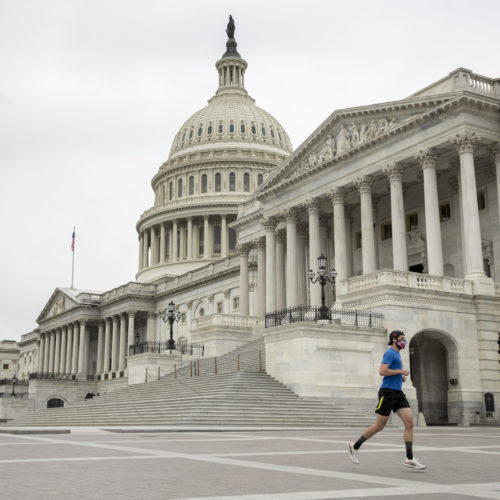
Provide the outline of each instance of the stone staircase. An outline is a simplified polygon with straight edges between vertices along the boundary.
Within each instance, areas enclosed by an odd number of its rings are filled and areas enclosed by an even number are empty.
[[[11,422],[8,426],[135,426],[153,425],[170,426],[282,426],[330,427],[335,426],[369,426],[374,417],[360,414],[315,400],[308,400],[300,398],[286,387],[265,373],[264,344],[261,339],[217,358],[207,358],[187,365],[155,381],[123,387],[114,391],[68,407],[38,410]]]

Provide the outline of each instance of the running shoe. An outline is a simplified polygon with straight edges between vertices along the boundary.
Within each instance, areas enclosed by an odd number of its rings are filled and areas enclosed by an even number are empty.
[[[354,449],[353,445],[355,444],[351,442],[350,441],[347,445],[348,453],[350,458],[355,464],[359,464],[359,459],[358,450]]]
[[[414,457],[414,458],[410,460],[411,459],[406,458],[403,464],[406,467],[417,470],[421,470],[426,469],[426,466],[418,461],[418,459]]]

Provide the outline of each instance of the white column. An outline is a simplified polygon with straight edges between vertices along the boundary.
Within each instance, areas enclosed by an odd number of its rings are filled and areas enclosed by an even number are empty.
[[[63,326],[61,329],[61,342],[60,359],[59,372],[61,375],[65,374],[66,370],[67,338],[67,326]]]
[[[112,332],[111,355],[111,372],[117,371],[118,367],[118,345],[119,339],[118,320],[118,316],[113,316],[112,321]]]
[[[128,345],[129,347],[135,344],[134,330],[135,328],[135,311],[129,311],[128,314]],[[129,351],[127,351],[127,356],[129,355]]]
[[[493,152],[495,162],[496,170],[496,175],[497,195],[497,202],[499,213],[499,221],[500,219],[500,145],[497,143],[492,149],[492,154]]]
[[[249,316],[249,285],[248,281],[249,277],[248,272],[248,260],[249,250],[250,250],[248,245],[238,245],[238,251],[240,254],[240,315],[245,316]]]
[[[98,330],[97,352],[96,369],[96,375],[102,375],[103,371],[103,362],[104,340],[104,325],[102,321],[99,321]]]
[[[347,279],[353,275],[353,253],[352,249],[353,245],[352,228],[352,208],[344,206],[345,219],[346,235],[347,261]]]
[[[45,343],[44,346],[44,364],[43,362],[44,368],[44,373],[49,373],[49,367],[50,347],[50,332],[44,332]]]
[[[437,154],[431,149],[426,149],[419,152],[416,156],[423,170],[426,235],[428,270],[430,275],[442,276],[444,273],[442,244],[440,220],[438,190],[437,186],[436,163]]]
[[[144,240],[143,233],[140,233],[139,238],[139,254],[138,258],[139,258],[138,266],[138,270],[141,271],[142,270],[144,266],[143,264],[144,244]]]
[[[286,234],[287,248],[286,271],[286,307],[292,307],[298,305],[297,292],[297,242],[296,219],[296,212],[292,209],[287,209],[284,214],[286,218]]]
[[[307,305],[307,281],[306,258],[305,248],[306,246],[306,229],[304,225],[298,224],[297,228],[297,300],[299,305]]]
[[[361,220],[362,242],[362,258],[363,274],[367,274],[376,270],[376,259],[375,242],[373,224],[372,190],[372,179],[368,176],[362,176],[356,179],[356,184],[360,194],[361,206]]]
[[[179,224],[179,256],[178,256],[181,261],[185,259],[185,226],[183,222]]]
[[[265,283],[266,279],[266,247],[264,238],[259,238],[256,243],[257,249],[257,290],[258,298],[257,313],[259,317],[264,317],[266,309],[266,287]]]
[[[225,214],[221,215],[221,257],[223,258],[227,257],[228,251],[227,222],[227,217]]]
[[[55,335],[55,347],[54,368],[54,373],[60,374],[60,362],[61,340],[61,329],[57,327]]]
[[[275,228],[275,221],[271,219],[266,219],[263,224],[265,228],[266,248],[266,312],[274,312],[276,309],[276,261]]]
[[[147,268],[150,264],[149,257],[148,259],[149,238],[149,234],[147,229],[143,231],[143,268]]]
[[[119,354],[119,364],[118,368],[120,372],[125,370],[125,364],[127,345],[127,341],[126,322],[127,320],[125,312],[120,315],[120,331]]]
[[[85,371],[85,363],[84,359],[85,353],[85,345],[87,332],[86,331],[86,321],[82,320],[80,323],[80,334],[79,345],[78,368],[78,374],[82,375],[86,375],[84,369]]]
[[[178,225],[177,220],[174,220],[173,223],[172,231],[173,235],[172,242],[172,261],[175,262],[177,261],[179,257],[178,252]]]
[[[79,339],[79,333],[80,327],[77,321],[73,325],[73,340],[72,353],[71,374],[75,376],[78,372],[78,361]]]
[[[165,263],[166,259],[166,241],[165,224],[161,222],[160,227],[160,263]]]
[[[72,372],[72,360],[73,342],[74,330],[73,332],[74,327],[72,323],[67,326],[68,334],[67,346],[66,359],[66,372],[65,370],[66,375],[70,375]]]
[[[85,348],[83,366],[83,371],[85,375],[89,375],[89,365],[90,345],[90,330],[86,333],[85,340]]]
[[[107,374],[110,370],[110,363],[111,341],[111,328],[112,324],[111,322],[111,318],[105,318],[105,336],[104,345],[103,368],[103,372]]]
[[[147,339],[146,339],[148,342],[157,340],[156,339],[155,332],[156,319],[156,315],[153,311],[149,311],[147,314],[147,330],[146,335]]]
[[[193,256],[192,252],[193,246],[193,226],[192,217],[188,217],[187,222],[187,257],[186,255],[187,260],[192,260]]]
[[[397,163],[391,163],[384,168],[384,172],[388,177],[390,182],[391,204],[392,250],[393,248],[393,269],[399,271],[408,271],[408,263],[406,239],[405,217],[403,195],[403,186],[402,182],[403,174],[403,168]]]
[[[280,285],[276,287],[276,309],[279,310],[286,308],[286,262],[285,258],[286,238],[285,230],[275,230],[276,262],[275,266],[276,270],[276,283]]]
[[[169,262],[173,262],[173,223],[169,228],[169,236],[168,240],[169,250],[168,260]]]
[[[54,373],[54,367],[55,347],[55,332],[53,329],[50,333],[50,341],[49,362],[49,373]]]
[[[466,261],[465,267],[466,271],[465,278],[480,277],[485,277],[483,265],[482,248],[479,217],[473,152],[474,144],[478,142],[479,138],[473,133],[465,132],[456,136],[451,140],[457,147],[460,157],[461,194],[463,207],[465,242],[467,249],[465,253]]]
[[[151,244],[150,242],[151,249],[150,256],[151,254],[150,265],[154,265],[157,264],[157,243],[156,230],[155,226],[151,226]]]
[[[315,199],[309,199],[306,205],[308,210],[309,222],[309,269],[312,269],[316,273],[318,266],[318,258],[321,254],[320,247],[319,211],[319,202]],[[317,285],[310,287],[310,306],[321,306],[321,287]]]
[[[333,221],[334,243],[335,258],[334,267],[337,273],[337,280],[345,280],[348,276],[347,249],[347,240],[344,205],[344,190],[339,187],[330,190],[329,194],[333,205]]]
[[[203,258],[207,259],[209,256],[209,216],[205,214],[204,219],[204,253]]]
[[[44,333],[40,333],[40,341],[38,355],[38,363],[37,372],[42,373],[44,373],[44,366],[45,344],[45,335]]]

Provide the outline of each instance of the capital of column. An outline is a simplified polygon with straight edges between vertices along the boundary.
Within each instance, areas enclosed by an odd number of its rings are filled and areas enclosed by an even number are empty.
[[[273,217],[264,217],[261,223],[267,231],[268,230],[274,230],[276,226],[276,219]]]
[[[252,242],[253,247],[258,249],[259,248],[264,248],[264,250],[266,245],[265,241],[265,237],[257,237],[259,238],[255,238]]]
[[[283,242],[286,240],[286,230],[284,229],[278,229],[275,231],[275,235],[276,241]]]
[[[356,178],[354,182],[360,194],[367,193],[371,193],[372,186],[373,184],[373,178],[367,175],[363,175],[365,176],[360,176]]]
[[[343,204],[344,202],[345,194],[345,190],[341,187],[336,187],[334,188],[333,188],[328,191],[328,195],[331,201],[335,204]]]
[[[456,145],[459,154],[466,153],[472,153],[474,149],[474,145],[479,141],[480,137],[474,132],[465,131],[457,134],[451,140],[452,143]]]
[[[235,249],[237,253],[247,255],[247,257],[251,249],[251,245],[249,243],[246,243],[242,244],[238,244]]]
[[[296,227],[297,231],[297,234],[304,236],[307,236],[308,234],[308,224],[298,222]]]
[[[398,163],[397,162],[393,162],[384,167],[383,169],[383,173],[386,174],[390,181],[401,181],[402,183],[403,177],[403,170],[402,166]]]
[[[500,145],[497,141],[497,143],[493,144],[489,149],[490,154],[493,156],[495,163],[500,163]]]
[[[306,200],[303,204],[303,205],[308,211],[308,213],[319,213],[319,206],[320,208],[319,200],[316,198],[311,198]]]
[[[130,310],[128,311],[127,312],[127,313],[129,317],[130,319],[130,317],[134,317],[137,312],[136,310]]]
[[[435,149],[431,148],[421,149],[416,155],[415,153],[415,158],[419,163],[422,169],[429,168],[436,168],[436,160],[439,155]]]
[[[287,207],[286,209],[282,210],[281,215],[286,221],[287,222],[296,222],[297,220],[297,213],[295,208],[291,207]]]

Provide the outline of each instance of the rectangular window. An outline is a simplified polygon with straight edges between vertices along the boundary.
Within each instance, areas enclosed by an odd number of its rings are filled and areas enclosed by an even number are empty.
[[[382,224],[381,225],[381,239],[382,241],[393,238],[392,237],[392,224],[390,223],[384,223]]]
[[[406,226],[407,232],[418,229],[419,225],[418,218],[418,212],[414,212],[412,213],[407,214],[406,219]]]
[[[233,298],[233,311],[238,311],[240,308],[240,303],[239,296]]]
[[[8,370],[9,368],[9,364],[3,364],[3,370]]]
[[[223,313],[223,302],[217,302],[216,306],[216,310],[219,314]]]
[[[358,249],[362,248],[362,235],[360,231],[359,231],[355,233],[355,248]]]
[[[486,208],[486,196],[484,188],[477,191],[478,211],[485,210]]]
[[[450,202],[445,202],[439,205],[440,217],[440,221],[442,222],[447,221],[451,219],[451,206]]]

